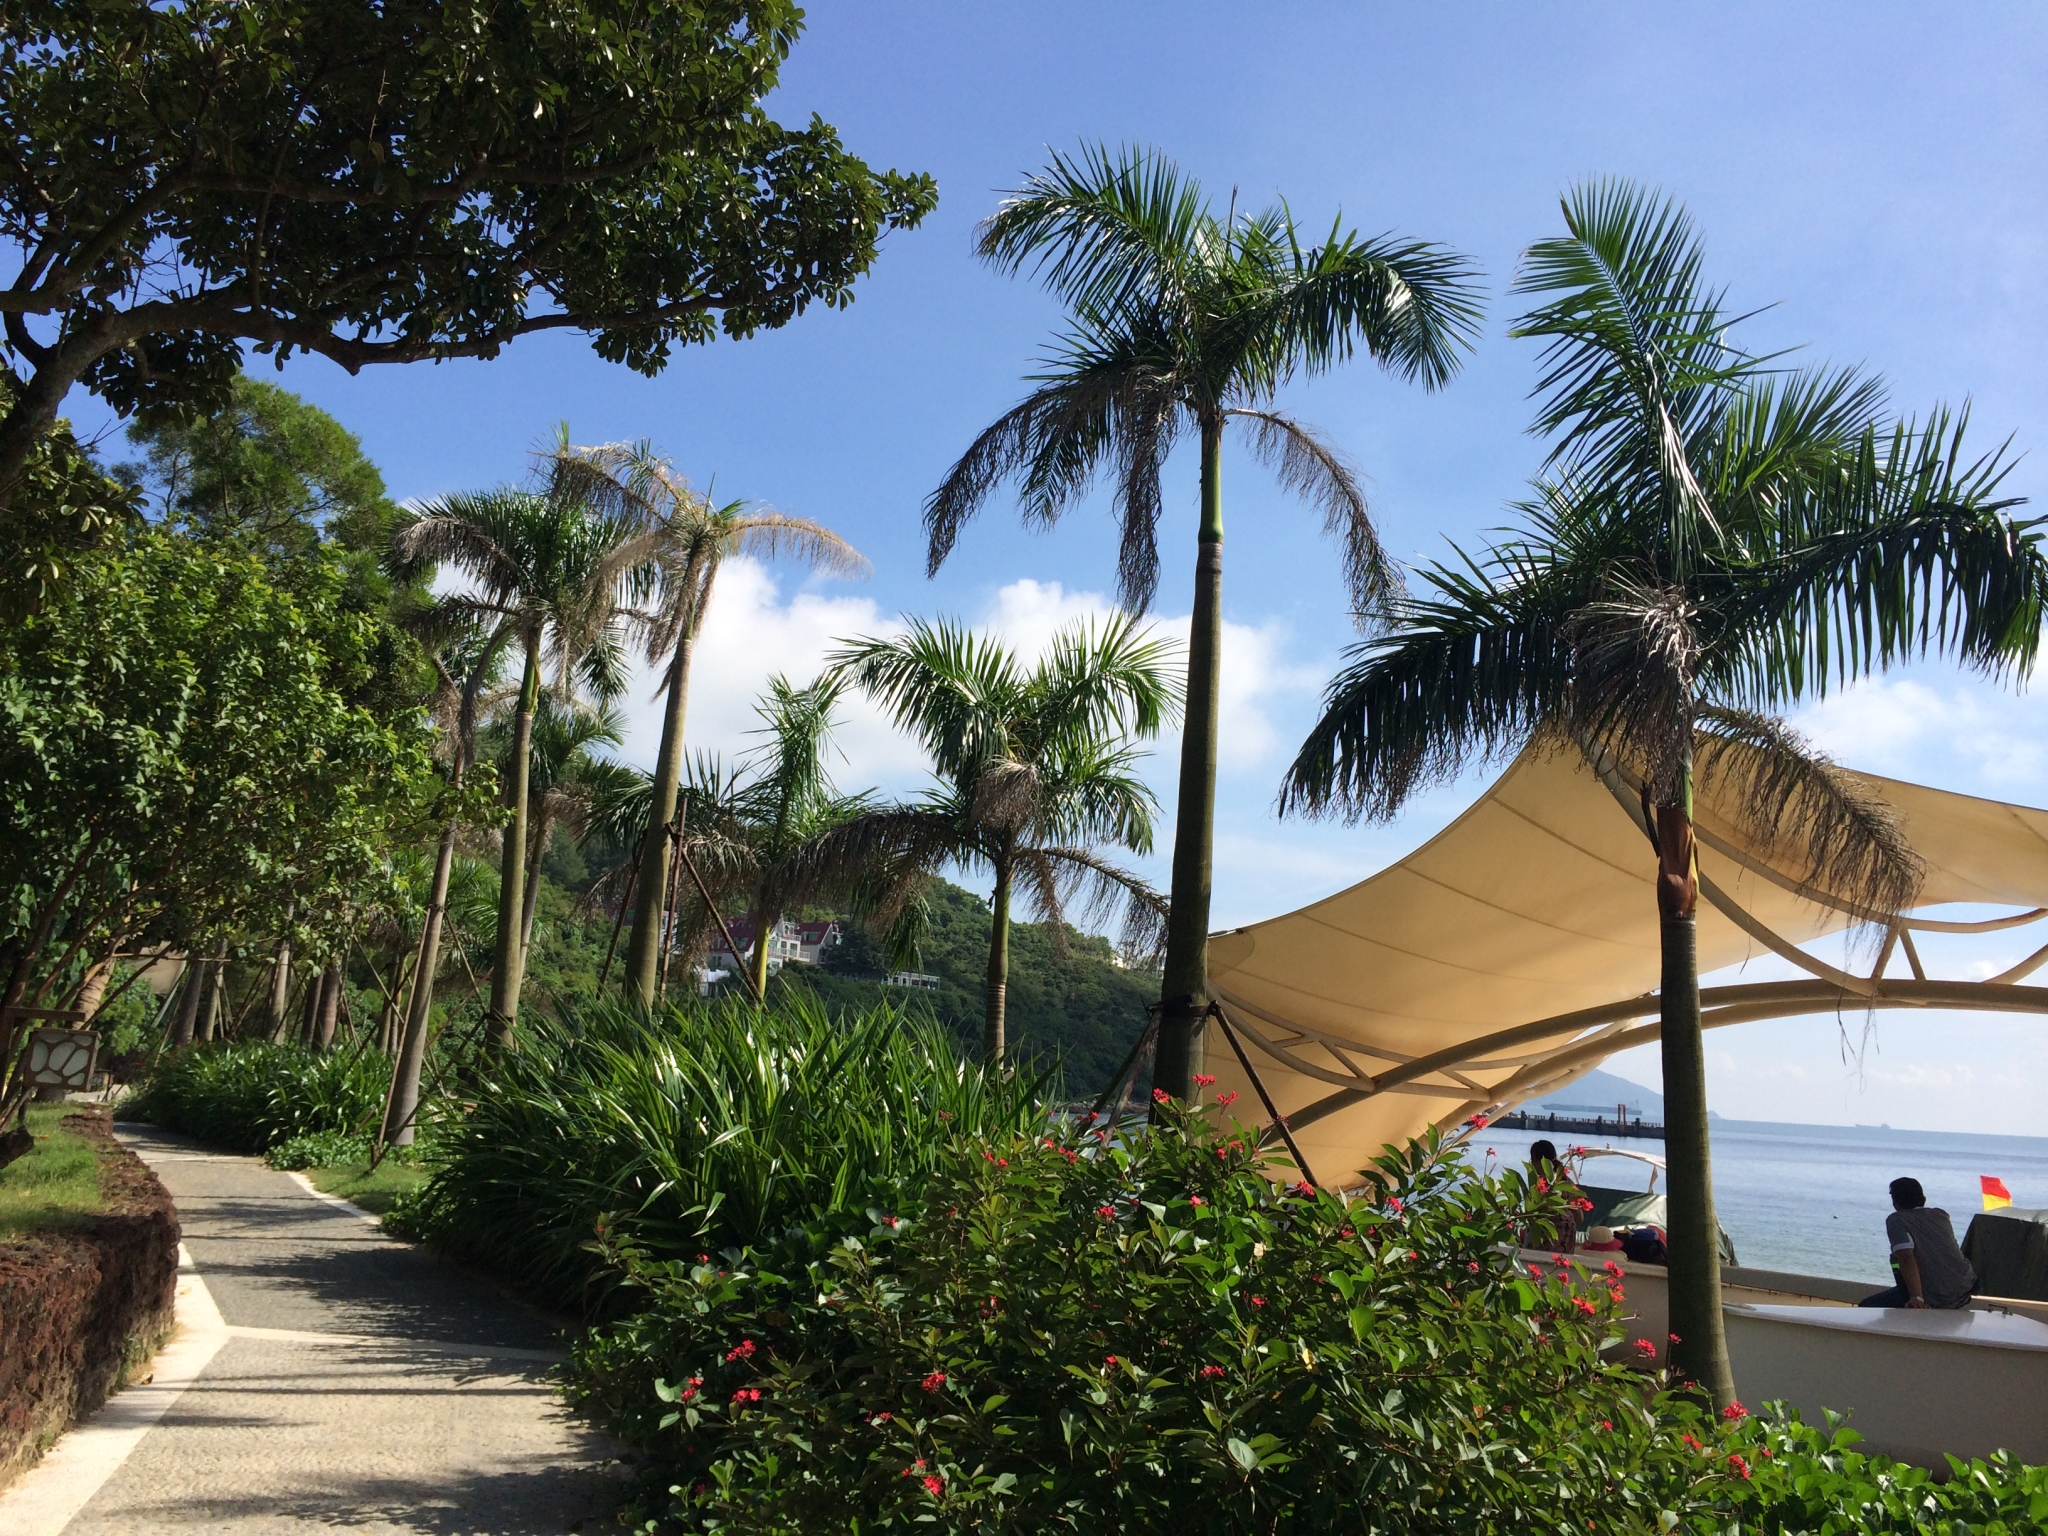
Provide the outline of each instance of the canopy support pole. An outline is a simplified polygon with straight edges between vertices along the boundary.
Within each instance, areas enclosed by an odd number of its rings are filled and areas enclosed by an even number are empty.
[[[1285,1117],[1281,1115],[1262,1078],[1252,1063],[1222,1007],[1212,999],[1207,1010],[1221,1025],[1226,1038],[1246,1073],[1272,1121],[1273,1127],[1277,1129],[1303,1178],[1309,1185],[1320,1188],[1320,1184],[1295,1141]]]

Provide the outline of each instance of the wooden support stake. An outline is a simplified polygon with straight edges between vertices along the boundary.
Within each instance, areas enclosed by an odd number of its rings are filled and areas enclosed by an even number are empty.
[[[1148,1022],[1109,1084],[1095,1102],[1086,1118],[1076,1124],[1077,1133],[1084,1133],[1095,1125],[1113,1096],[1118,1094],[1156,1034],[1159,1020],[1159,1011],[1156,1005],[1148,1010]]]
[[[730,953],[738,960],[738,951],[727,924],[712,898],[707,886],[686,849],[678,840],[678,855],[688,871],[702,899],[717,925]],[[758,1006],[765,1006],[764,994],[756,990],[751,968],[747,966],[741,973]],[[765,937],[757,937],[757,942],[765,942]]]

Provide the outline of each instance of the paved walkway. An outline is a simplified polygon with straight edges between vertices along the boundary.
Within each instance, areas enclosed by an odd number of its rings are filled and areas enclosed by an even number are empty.
[[[120,1394],[0,1498],[0,1536],[140,1536],[201,1531],[247,1536],[334,1529],[443,1536],[554,1536],[603,1529],[620,1484],[602,1443],[564,1414],[544,1380],[561,1347],[549,1320],[481,1283],[381,1234],[360,1213],[253,1159],[210,1153],[181,1138],[137,1126],[118,1133],[159,1175],[177,1203],[184,1236],[177,1339],[158,1359],[153,1383]]]

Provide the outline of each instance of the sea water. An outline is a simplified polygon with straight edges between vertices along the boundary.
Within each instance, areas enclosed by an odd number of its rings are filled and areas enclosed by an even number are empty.
[[[1892,1284],[1883,1221],[1891,1209],[1888,1184],[1901,1175],[1920,1179],[1930,1204],[1950,1212],[1959,1242],[1981,1206],[1980,1175],[2002,1178],[2016,1207],[2048,1208],[2048,1138],[1891,1130],[1886,1127],[1838,1127],[1720,1120],[1711,1121],[1712,1168],[1717,1214],[1744,1266],[1869,1282],[1875,1287]],[[1561,1148],[1602,1145],[1663,1155],[1662,1141],[1632,1138],[1611,1140],[1566,1134],[1488,1129],[1478,1131],[1469,1144],[1475,1163],[1491,1148],[1496,1162],[1525,1162],[1530,1142],[1546,1137]],[[1594,1158],[1585,1169],[1584,1182],[1607,1188],[1646,1189],[1648,1165],[1621,1158]]]

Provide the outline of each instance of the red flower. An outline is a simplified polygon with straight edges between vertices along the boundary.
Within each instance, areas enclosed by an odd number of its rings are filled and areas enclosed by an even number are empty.
[[[1481,1265],[1476,1261],[1468,1261],[1468,1270],[1474,1273],[1481,1272]]]
[[[1207,1203],[1198,1195],[1192,1195],[1189,1199],[1190,1206],[1199,1208],[1203,1206]]]
[[[1650,1340],[1638,1338],[1634,1342],[1634,1347],[1639,1353],[1646,1357],[1654,1356],[1656,1352],[1654,1344]]]
[[[1680,1337],[1674,1333],[1669,1333],[1667,1337],[1669,1342],[1674,1345],[1681,1342]]]
[[[688,1379],[680,1396],[681,1401],[687,1402],[697,1395],[703,1379],[699,1376],[694,1376]]]
[[[1206,1088],[1214,1085],[1217,1080],[1216,1076],[1203,1074],[1194,1074],[1193,1083],[1199,1088]]]
[[[1119,1357],[1113,1354],[1105,1356],[1104,1363],[1106,1367],[1113,1368],[1117,1367],[1120,1363]]]
[[[922,1480],[923,1485],[934,1498],[943,1495],[944,1485],[942,1478],[937,1475],[926,1475]]]
[[[1536,1186],[1539,1192],[1547,1193],[1549,1190],[1549,1184],[1547,1178],[1539,1176],[1536,1182]]]
[[[1419,1255],[1418,1251],[1410,1250],[1407,1256],[1410,1261],[1415,1261],[1419,1260]]]
[[[1405,1208],[1403,1203],[1399,1198],[1395,1197],[1389,1196],[1386,1203],[1389,1209],[1396,1214],[1402,1212]]]
[[[1340,1230],[1339,1236],[1345,1238],[1350,1238],[1355,1235],[1353,1229],[1347,1227]]]
[[[1105,1220],[1111,1220],[1115,1218],[1115,1209],[1110,1205],[1106,1204],[1097,1208],[1096,1215]]]
[[[872,1414],[869,1418],[869,1422],[880,1423],[889,1422],[893,1416],[890,1411],[884,1410]]]
[[[1740,1454],[1731,1454],[1728,1459],[1728,1463],[1732,1470],[1740,1477],[1746,1480],[1750,1479],[1752,1475],[1749,1465]]]
[[[1612,1286],[1609,1293],[1613,1301],[1619,1303],[1623,1301],[1625,1296],[1624,1287],[1617,1283]]]
[[[1582,1296],[1574,1299],[1574,1305],[1584,1314],[1590,1316],[1596,1314],[1597,1308],[1592,1301]]]
[[[1598,1427],[1603,1430],[1611,1431],[1613,1427],[1609,1420],[1603,1419],[1598,1422]]]
[[[1263,1296],[1255,1296],[1250,1297],[1250,1304],[1254,1307],[1262,1307],[1266,1304],[1266,1300]]]
[[[1292,1186],[1293,1191],[1303,1198],[1314,1198],[1314,1188],[1304,1180]]]
[[[1234,1091],[1216,1095],[1216,1100],[1219,1105],[1227,1108],[1236,1101],[1238,1094]]]
[[[756,1345],[751,1339],[747,1339],[726,1353],[725,1360],[728,1364],[750,1358],[756,1351]]]
[[[760,1388],[740,1388],[734,1392],[732,1399],[735,1403],[744,1402],[759,1402],[763,1396]]]
[[[1155,1088],[1152,1092],[1152,1096],[1155,1102],[1163,1104],[1170,1101],[1171,1095],[1162,1088]]]
[[[1749,1412],[1744,1405],[1737,1401],[1731,1403],[1722,1410],[1722,1418],[1729,1421],[1738,1421],[1748,1416]]]
[[[944,1372],[934,1371],[926,1376],[921,1383],[922,1389],[928,1392],[935,1392],[945,1385],[947,1378]]]
[[[1483,1128],[1490,1123],[1490,1117],[1482,1113],[1469,1117],[1465,1123],[1475,1129]]]
[[[920,1458],[910,1466],[905,1468],[900,1475],[907,1477],[915,1476],[925,1471],[926,1463]]]
[[[1618,1264],[1610,1259],[1603,1264],[1603,1269],[1609,1276],[1621,1277],[1624,1273]]]
[[[1213,1364],[1203,1365],[1198,1374],[1202,1379],[1214,1379],[1223,1377],[1226,1373],[1223,1367]]]

